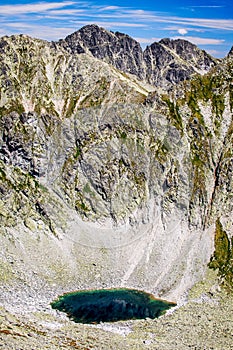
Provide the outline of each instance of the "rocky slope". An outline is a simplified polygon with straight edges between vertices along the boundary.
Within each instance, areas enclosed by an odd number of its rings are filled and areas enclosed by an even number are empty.
[[[144,58],[147,67],[146,78],[152,85],[161,87],[168,90],[172,86],[180,82],[187,80],[197,72],[202,75],[206,73],[216,64],[216,60],[193,44],[185,40],[179,39],[176,40],[164,39],[158,43],[154,43],[144,50]]]
[[[124,72],[130,73],[135,75],[141,79],[145,78],[145,71],[142,48],[138,42],[129,36],[125,34],[117,32],[116,33],[110,32],[96,25],[88,25],[75,32],[68,36],[64,40],[60,40],[58,44],[65,48],[68,52],[75,53],[89,53],[95,57],[105,61],[120,70]]]
[[[53,350],[62,349],[101,349],[105,350],[112,349],[137,349],[172,350],[176,349],[185,350],[190,349],[223,350],[232,350],[233,299],[223,291],[219,292],[212,285],[217,282],[212,277],[208,276],[205,281],[197,285],[190,293],[189,301],[173,313],[154,320],[147,319],[143,320],[120,322],[109,324],[94,325],[76,324],[70,321],[63,315],[56,314],[50,310],[41,307],[33,312],[23,312],[19,305],[19,312],[15,315],[0,306],[0,344],[4,350],[21,349],[25,350],[38,349],[49,349]]]
[[[146,49],[142,56],[139,46],[133,39],[118,33],[111,33],[90,25],[58,43],[50,43],[23,35],[0,38],[0,200],[1,240],[0,271],[1,303],[12,312],[19,312],[19,309],[43,312],[49,308],[49,302],[60,293],[76,289],[126,286],[145,290],[176,301],[204,274],[214,248],[219,232],[228,239],[229,254],[221,271],[231,271],[232,238],[232,90],[232,54],[218,64],[188,42],[164,40],[154,46],[153,50]],[[179,64],[168,80],[165,68],[158,65],[150,74],[145,62],[146,51],[153,53],[153,62],[159,62],[162,56],[155,54],[158,47],[170,54],[163,58],[167,68],[175,59]],[[212,259],[215,267],[223,266],[219,249]],[[122,64],[115,60],[117,51],[122,49],[126,58]],[[100,57],[93,57],[92,48],[101,44],[105,48],[99,50]],[[111,64],[106,62],[111,46],[116,47]],[[195,71],[212,67],[211,71],[205,75],[197,74],[191,78]],[[187,71],[193,69],[176,80],[182,66]],[[154,88],[159,80],[167,92]],[[135,62],[129,59],[136,47]],[[156,68],[160,75],[158,79],[153,78]],[[231,286],[231,272],[226,283]],[[174,84],[181,80],[186,80],[179,85]]]
[[[68,36],[64,40],[60,40],[58,44],[65,48],[68,52],[75,53],[88,53],[112,65],[123,72],[133,74],[141,80],[145,80],[157,87],[161,87],[165,89],[171,88],[171,86],[180,82],[188,79],[196,72],[203,74],[209,71],[209,69],[215,65],[217,61],[205,52],[189,42],[181,39],[176,40],[164,39],[157,43],[156,42],[146,48],[144,52],[137,41],[125,34],[117,32],[113,33],[95,25],[87,25],[76,32]]]

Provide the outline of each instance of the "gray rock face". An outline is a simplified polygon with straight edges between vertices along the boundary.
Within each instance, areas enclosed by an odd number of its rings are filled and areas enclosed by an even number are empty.
[[[215,63],[215,62],[212,57],[203,50],[201,50],[195,45],[185,40],[179,39],[174,40],[166,39],[162,39],[159,43],[167,48],[171,50],[180,57],[180,58],[188,63],[194,68],[205,71],[206,72],[211,68],[212,68]]]
[[[233,45],[231,49],[229,52],[227,57],[231,57],[229,58],[233,57]]]
[[[189,84],[180,85],[169,94],[162,94],[152,86],[146,85],[135,77],[131,78],[106,62],[96,58],[89,52],[81,54],[65,47],[66,43],[55,44],[23,36],[13,36],[0,39],[1,60],[0,65],[0,194],[1,241],[3,246],[2,261],[9,263],[9,256],[15,256],[17,274],[30,276],[35,272],[40,280],[52,285],[62,283],[69,289],[120,286],[142,288],[162,296],[169,296],[177,300],[202,274],[213,250],[214,221],[219,217],[228,235],[232,235],[232,88],[232,60],[224,60],[206,76],[196,75]],[[166,40],[147,49],[151,62],[155,59],[160,70],[151,70],[150,81],[160,81],[160,86],[167,86],[167,77],[163,83],[162,77],[168,73],[161,67],[170,65],[178,56],[191,59],[191,49],[185,54],[180,47],[180,42],[171,43]],[[134,44],[127,44],[129,38],[104,31],[105,39],[120,40],[130,51]],[[102,41],[102,33],[99,37],[89,32],[90,47]],[[182,79],[171,74],[172,84]],[[103,39],[104,52],[108,52],[108,47]],[[84,29],[86,39],[89,27]],[[72,45],[78,42],[71,39]]]
[[[143,52],[139,43],[127,35],[118,32],[114,33],[106,30],[95,25],[87,25],[58,43],[71,53],[89,53],[98,58],[104,60],[123,72],[132,74],[138,77],[139,79],[148,81],[152,85],[166,89],[182,81],[187,80],[196,72],[204,74],[212,67],[216,64],[216,61],[204,51],[187,41],[179,39],[177,40],[164,39],[157,43],[151,45]]]
[[[73,53],[79,53],[90,52],[95,58],[103,59],[121,71],[133,74],[142,79],[145,77],[145,71],[143,61],[143,52],[138,42],[127,35],[117,32],[116,33],[110,32],[96,25],[87,25],[76,32],[68,36],[63,40],[58,43]]]
[[[156,86],[160,86],[166,89],[182,81],[189,80],[192,75],[197,72],[203,74],[208,72],[215,64],[215,60],[209,56],[206,52],[201,50],[194,45],[187,41],[179,39],[175,40],[163,39],[159,43],[155,43],[146,48],[144,52],[144,58],[146,62],[147,70],[147,80],[152,84]]]

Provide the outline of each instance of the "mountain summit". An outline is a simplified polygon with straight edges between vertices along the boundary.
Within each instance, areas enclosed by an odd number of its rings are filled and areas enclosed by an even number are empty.
[[[135,75],[141,79],[145,78],[145,70],[143,58],[143,52],[139,43],[128,35],[117,32],[116,33],[110,32],[96,25],[87,25],[76,32],[68,36],[64,40],[60,40],[59,43],[61,45],[67,50],[73,53],[91,53],[95,58],[104,59],[107,63],[111,64],[118,69],[124,72],[130,73]]]
[[[132,74],[141,80],[145,80],[155,86],[167,89],[173,85],[188,79],[196,72],[203,74],[207,72],[216,64],[216,60],[198,47],[185,40],[179,39],[176,40],[164,39],[158,43],[154,43],[146,48],[144,53],[139,43],[128,35],[117,32],[116,33],[110,32],[96,25],[87,25],[76,32],[59,41],[59,45],[63,46],[68,51],[74,53],[89,53],[95,57],[105,61],[123,72]]]
[[[214,282],[208,282],[199,299],[195,296],[181,318],[179,331],[187,326],[186,317],[191,314],[198,329],[198,336],[189,341],[196,348],[212,348],[226,349],[232,338],[229,331],[232,314],[229,303],[224,309],[218,293],[222,285],[232,290],[233,228],[232,224],[233,156],[233,95],[232,91],[233,77],[232,50],[226,59],[217,61],[188,41],[164,39],[142,50],[138,42],[124,34],[109,32],[92,24],[57,42],[47,42],[24,35],[0,37],[0,237],[1,243],[0,266],[0,317],[4,323],[0,325],[0,340],[4,338],[4,349],[21,348],[26,350],[48,348],[47,335],[52,335],[51,350],[61,346],[93,348],[92,335],[99,331],[99,348],[111,349],[124,340],[130,350],[134,337],[117,335],[115,343],[102,343],[103,329],[77,327],[70,331],[70,324],[51,310],[49,305],[57,296],[69,291],[118,287],[145,290],[157,296],[182,303],[191,287],[206,275],[207,265],[216,270]],[[158,348],[157,328],[148,320],[138,327],[145,341],[154,341],[154,347]],[[204,321],[213,326],[211,335],[216,333],[216,317],[224,339],[200,336],[205,328],[199,325]],[[169,346],[162,344],[161,348],[174,349],[174,341],[170,339],[171,327],[165,316],[161,321],[169,325]],[[183,341],[190,332],[186,332],[179,341],[183,350]],[[140,340],[143,349],[149,347]],[[203,318],[203,307],[208,316]],[[87,333],[87,343],[82,343]],[[143,332],[146,323],[148,332]],[[114,336],[108,331],[108,337]]]

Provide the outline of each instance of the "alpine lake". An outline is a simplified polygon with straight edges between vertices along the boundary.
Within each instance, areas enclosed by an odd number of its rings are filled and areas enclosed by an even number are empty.
[[[67,313],[68,317],[77,323],[85,323],[90,324],[104,322],[113,322],[126,320],[152,318],[153,319],[158,317],[172,307],[176,306],[175,302],[170,302],[156,298],[151,294],[139,290],[123,288],[118,289],[112,288],[114,289],[82,290],[64,294],[51,303],[52,308]]]

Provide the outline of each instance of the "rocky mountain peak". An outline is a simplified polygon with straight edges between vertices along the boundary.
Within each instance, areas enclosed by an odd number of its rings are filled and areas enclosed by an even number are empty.
[[[197,69],[201,69],[205,71],[206,73],[215,63],[215,59],[209,55],[206,51],[200,49],[194,44],[186,40],[182,39],[174,39],[176,40],[169,39],[165,38],[167,39],[162,39],[159,43],[166,46],[166,47],[170,49],[182,59],[191,64]]]
[[[166,38],[158,42],[156,42],[146,48],[144,52],[144,59],[146,63],[147,71],[147,79],[152,85],[159,86],[166,90],[171,88],[174,85],[182,81],[189,80],[193,74],[199,73],[200,74],[205,74],[216,64],[216,60],[195,45],[185,40],[179,39],[173,40]]]
[[[198,49],[199,50],[196,45],[184,39],[176,39],[164,38],[160,40],[159,43],[168,47],[171,49],[176,50],[177,53],[180,54],[184,51],[188,49],[188,50],[192,50],[194,51]]]
[[[227,56],[228,57],[233,58],[233,45],[229,52]]]
[[[93,50],[93,55],[95,55],[95,51],[98,47],[100,53],[100,47],[106,44],[106,43],[114,41],[114,35],[110,32],[101,27],[98,26],[94,24],[92,25],[88,25],[83,27],[79,30],[67,36],[64,40],[65,44],[66,42],[69,48],[70,48],[72,53],[81,53],[87,51],[84,49],[89,49]],[[78,43],[83,49],[84,50],[80,52],[79,48]],[[63,40],[60,41],[63,43]],[[104,57],[100,57],[98,58],[102,58]]]
[[[127,35],[119,32],[111,32],[94,24],[84,27],[59,42],[66,50],[72,53],[88,53],[99,59],[104,60],[123,72],[135,75],[138,79],[146,81],[153,85],[167,89],[181,81],[190,79],[191,75],[197,72],[204,74],[215,64],[215,59],[199,48],[195,45],[185,40],[180,39],[172,40],[168,38],[163,39],[158,43],[153,43],[143,51],[138,41]]]
[[[107,30],[96,25],[87,25],[64,39],[59,41],[59,44],[72,53],[89,53],[95,57],[113,65],[113,66],[122,71],[135,75],[142,80],[145,76],[143,61],[143,52],[139,43],[128,35],[118,32],[114,33]]]

